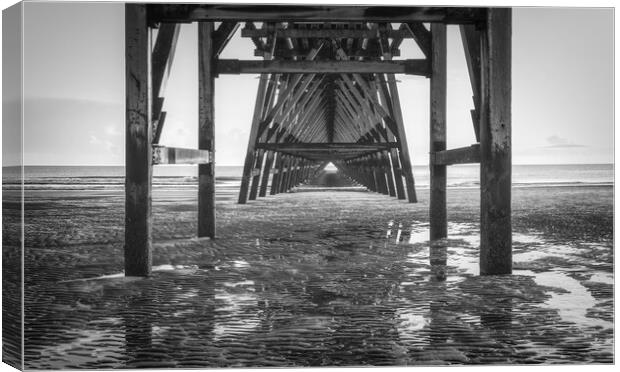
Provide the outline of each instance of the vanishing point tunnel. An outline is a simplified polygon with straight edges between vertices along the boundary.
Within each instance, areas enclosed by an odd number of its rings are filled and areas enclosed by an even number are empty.
[[[158,164],[198,164],[198,236],[215,238],[214,111],[214,79],[220,74],[260,74],[238,203],[286,191],[312,176],[331,162],[342,172],[371,190],[412,202],[417,201],[401,106],[408,98],[399,96],[395,75],[404,73],[430,78],[430,242],[447,237],[446,188],[446,167],[453,164],[480,163],[481,212],[480,225],[480,274],[509,274],[512,269],[511,244],[511,10],[507,8],[332,6],[286,6],[190,4],[146,4],[126,3],[126,173],[125,275],[148,276],[151,270],[152,252],[152,168]],[[170,71],[181,23],[198,22],[199,98],[198,149],[185,149],[160,146],[159,142],[166,115],[163,109],[165,83]],[[477,143],[465,148],[446,149],[446,24],[459,24],[473,93],[472,126]],[[239,26],[243,37],[250,38],[255,46],[254,54],[264,60],[235,60],[218,58]],[[413,39],[425,56],[421,59],[398,59],[403,39]]]

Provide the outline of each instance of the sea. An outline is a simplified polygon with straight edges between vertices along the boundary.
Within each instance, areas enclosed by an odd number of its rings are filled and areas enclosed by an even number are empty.
[[[94,189],[123,188],[125,171],[123,166],[24,166],[24,184],[26,189]],[[612,186],[614,181],[614,164],[564,164],[562,165],[512,165],[512,187],[581,186]],[[194,187],[197,182],[197,166],[188,165],[154,166],[153,177],[153,186],[178,187]],[[478,165],[456,165],[448,168],[447,177],[447,188],[479,188],[480,173]],[[240,184],[243,166],[216,166],[215,170],[217,185],[235,186]],[[3,189],[8,190],[20,187],[20,167],[3,167]],[[413,171],[416,187],[420,189],[429,189],[429,166],[414,166]]]

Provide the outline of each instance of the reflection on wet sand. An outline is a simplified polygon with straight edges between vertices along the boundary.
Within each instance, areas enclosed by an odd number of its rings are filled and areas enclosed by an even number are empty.
[[[431,269],[431,276],[434,280],[441,281],[446,280],[447,269],[448,247],[448,243],[447,239],[439,239],[431,242],[429,252],[429,258]]]
[[[500,277],[478,277],[478,225],[465,221],[449,223],[449,238],[430,243],[423,212],[412,218],[410,204],[384,206],[384,199],[360,192],[323,194],[320,204],[312,193],[278,195],[278,200],[250,206],[223,205],[219,238],[214,241],[193,239],[195,212],[191,200],[182,205],[166,204],[156,214],[160,228],[154,250],[155,265],[152,279],[124,278],[110,250],[123,248],[120,243],[113,246],[57,244],[58,249],[43,247],[29,249],[26,332],[28,369],[94,368],[181,368],[473,364],[605,362],[613,361],[613,276],[600,253],[612,249],[611,242],[592,244],[551,241],[536,231],[521,230],[514,236],[516,275]],[[380,217],[365,218],[361,209],[352,209],[350,205],[371,205]],[[85,217],[87,226],[96,226],[87,218],[100,219],[97,213]],[[568,245],[565,256],[559,253]]]

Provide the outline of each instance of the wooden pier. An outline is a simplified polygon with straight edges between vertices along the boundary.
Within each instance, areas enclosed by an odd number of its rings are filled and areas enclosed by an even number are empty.
[[[480,163],[481,181],[481,223],[480,274],[510,274],[512,269],[511,240],[511,9],[504,8],[260,5],[167,4],[128,3],[126,7],[126,199],[125,275],[149,276],[151,268],[152,218],[151,214],[152,166],[158,164],[199,164],[198,236],[215,238],[214,105],[214,79],[221,74],[260,74],[238,202],[242,204],[260,197],[285,192],[313,176],[330,162],[346,175],[373,191],[415,203],[417,199],[401,104],[395,74],[421,75],[430,79],[430,243],[447,237],[446,184],[447,167],[454,164]],[[167,78],[173,61],[180,23],[198,22],[199,100],[198,149],[168,148],[158,145],[167,114],[162,110]],[[446,142],[447,24],[459,24],[473,93],[472,125],[477,143],[464,148],[448,149]],[[263,59],[244,61],[218,58],[239,27],[242,37],[250,38],[255,46],[254,55]],[[413,39],[424,54],[424,59],[398,59],[403,39]],[[158,36],[152,40],[155,28]]]

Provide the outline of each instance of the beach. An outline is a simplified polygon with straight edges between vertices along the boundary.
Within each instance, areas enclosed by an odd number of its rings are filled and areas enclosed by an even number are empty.
[[[538,184],[513,188],[513,275],[478,276],[479,192],[478,187],[448,187],[448,239],[430,246],[428,239],[428,188],[420,188],[416,205],[358,188],[335,189],[306,187],[237,205],[238,180],[220,177],[216,186],[217,239],[196,239],[197,189],[195,183],[155,182],[153,197],[153,275],[149,279],[123,277],[124,195],[122,187],[85,187],[78,183],[57,187],[30,184],[25,193],[25,367],[31,369],[90,368],[179,368],[403,365],[613,363],[613,187],[608,184]],[[4,246],[12,242],[5,232],[17,226],[10,213],[19,205],[5,195]],[[16,255],[2,251],[5,261]]]

